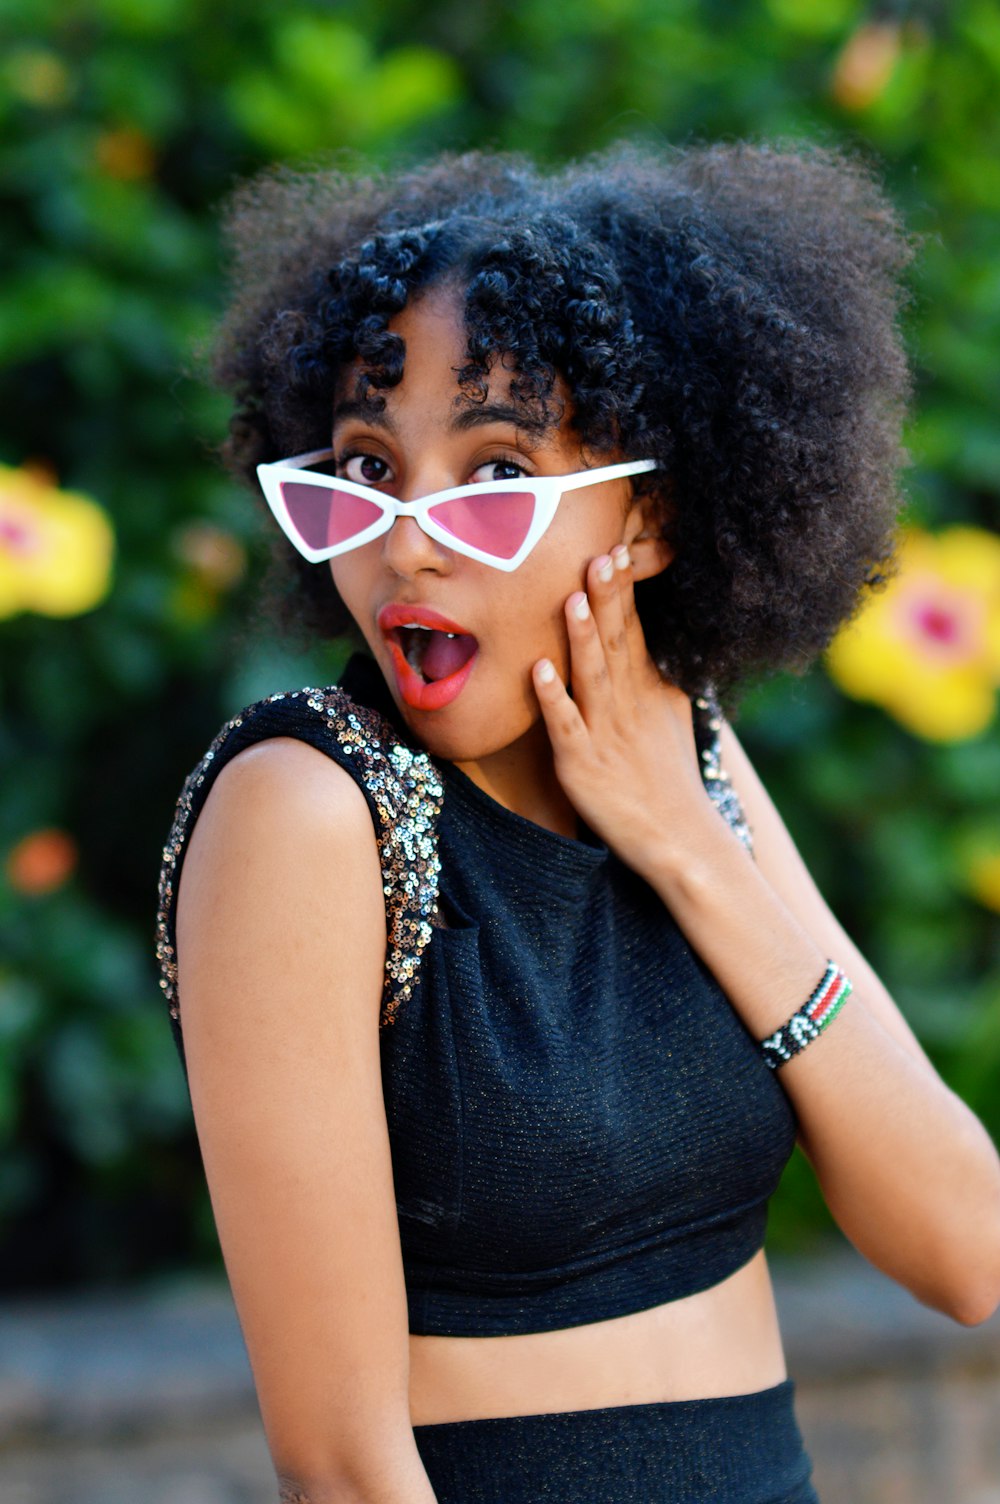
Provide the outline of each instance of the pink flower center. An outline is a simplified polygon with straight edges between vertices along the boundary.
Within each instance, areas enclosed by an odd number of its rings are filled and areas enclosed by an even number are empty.
[[[973,662],[982,651],[985,622],[984,603],[927,572],[910,580],[902,592],[898,604],[897,629],[914,650],[941,666]]]
[[[40,539],[37,531],[13,515],[0,516],[0,545],[4,546],[14,555],[26,556],[37,551],[40,546]]]
[[[961,624],[956,615],[937,605],[929,604],[918,608],[915,614],[917,623],[921,631],[933,640],[944,645],[956,643],[961,634]]]

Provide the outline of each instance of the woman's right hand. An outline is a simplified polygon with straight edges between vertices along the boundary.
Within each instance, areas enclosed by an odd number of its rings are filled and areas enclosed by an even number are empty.
[[[180,1013],[193,1107],[218,1233],[252,1367],[264,1425],[285,1503],[434,1504],[434,1494],[416,1448],[409,1413],[409,1349],[407,1305],[380,1070],[379,1021],[386,939],[382,880],[373,825],[364,797],[349,775],[321,752],[290,737],[253,744],[221,769],[192,833],[181,874],[177,908]]]
[[[635,602],[633,571],[627,547],[621,545],[591,561],[586,572],[587,592],[575,592],[564,604],[570,655],[570,686],[563,685],[549,659],[534,664],[533,682],[549,736],[558,780],[579,815],[627,865],[651,883],[660,865],[667,838],[679,844],[689,831],[694,841],[700,833],[699,820],[712,817],[698,763],[689,697],[665,680],[649,654]]]

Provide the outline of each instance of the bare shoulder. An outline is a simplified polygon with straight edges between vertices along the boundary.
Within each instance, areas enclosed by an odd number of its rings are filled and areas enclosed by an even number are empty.
[[[229,977],[243,980],[243,1007],[269,1006],[254,979],[287,966],[297,969],[300,958],[314,948],[334,953],[325,973],[329,981],[342,964],[378,979],[384,962],[385,936],[384,902],[375,830],[364,795],[346,770],[311,745],[286,736],[256,743],[237,754],[219,773],[191,833],[178,889],[177,922],[180,1002],[186,1032],[196,989],[205,995],[206,967],[217,972],[224,954]]]
[[[276,836],[285,822],[309,826],[316,820],[328,837],[339,833],[345,842],[374,834],[365,798],[355,779],[341,766],[309,743],[291,736],[277,736],[254,743],[235,755],[218,774],[198,822],[202,823],[211,809],[207,824],[236,819],[241,824],[249,819],[262,828],[273,822]]]

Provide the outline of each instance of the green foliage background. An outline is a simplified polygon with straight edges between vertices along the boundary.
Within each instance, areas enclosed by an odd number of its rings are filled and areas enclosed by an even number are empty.
[[[0,625],[0,858],[34,828],[61,826],[80,844],[79,869],[57,892],[29,898],[0,876],[0,1278],[8,1287],[114,1280],[217,1257],[187,1101],[153,971],[152,926],[159,855],[180,783],[223,720],[264,692],[335,677],[339,652],[278,645],[253,624],[253,587],[262,563],[262,511],[224,478],[211,456],[225,426],[225,406],[199,382],[193,353],[208,333],[222,297],[213,207],[235,179],[266,162],[347,151],[375,163],[477,144],[514,147],[553,161],[620,138],[808,137],[853,144],[882,163],[891,191],[923,243],[908,326],[919,382],[910,491],[917,520],[997,525],[1000,467],[997,371],[1000,355],[1000,13],[991,0],[950,0],[870,12],[857,0],[545,0],[235,4],[232,0],[0,0],[1,460],[50,462],[63,485],[92,494],[113,514],[119,548],[113,592],[101,607],[71,622],[24,614]],[[962,842],[996,816],[1000,745],[997,730],[952,748],[919,744],[877,711],[847,702],[818,669],[808,679],[773,681],[748,700],[739,728],[832,904],[879,968],[949,1079],[1000,1134],[1000,943],[996,917],[966,892]],[[895,67],[867,106],[836,101],[830,84],[843,47],[872,18],[894,28]],[[802,1248],[828,1228],[806,1170],[794,1163],[774,1216],[774,1242]],[[191,561],[184,529],[208,521],[247,549],[249,573],[222,589]]]

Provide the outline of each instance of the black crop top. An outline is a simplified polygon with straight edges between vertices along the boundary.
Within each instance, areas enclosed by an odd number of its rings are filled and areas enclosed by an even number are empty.
[[[174,930],[175,888],[190,830],[220,767],[248,743],[289,734],[320,748],[356,777],[372,810],[386,882],[389,943],[380,1033],[382,1069],[411,1333],[480,1336],[545,1331],[623,1315],[706,1289],[743,1266],[762,1246],[768,1201],[793,1147],[796,1121],[782,1088],[724,995],[653,891],[594,837],[563,838],[503,808],[456,769],[406,746],[387,691],[375,670],[354,660],[344,683],[354,691],[305,689],[262,699],[226,725],[185,783],[164,855],[156,947],[182,1061]],[[696,721],[706,786],[739,835],[749,839],[736,799],[722,772],[708,708],[700,701]]]

